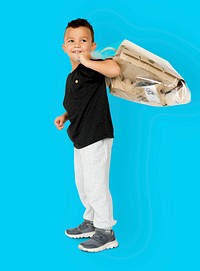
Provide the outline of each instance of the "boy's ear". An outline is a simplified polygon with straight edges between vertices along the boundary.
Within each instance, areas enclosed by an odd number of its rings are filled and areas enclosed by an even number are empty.
[[[65,44],[62,44],[62,48],[64,51],[65,52],[66,52],[66,48]]]
[[[97,45],[94,41],[92,45],[92,50],[90,51],[94,51],[96,49]]]

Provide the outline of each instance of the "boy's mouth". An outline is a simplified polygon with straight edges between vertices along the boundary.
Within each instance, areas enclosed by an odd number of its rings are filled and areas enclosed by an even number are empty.
[[[72,53],[76,53],[77,54],[83,52],[81,50],[77,49],[75,50],[73,50]]]

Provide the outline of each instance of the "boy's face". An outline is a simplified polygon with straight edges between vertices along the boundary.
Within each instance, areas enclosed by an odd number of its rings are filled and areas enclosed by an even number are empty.
[[[64,39],[64,43],[62,46],[65,53],[67,53],[72,63],[73,62],[77,62],[78,56],[81,53],[88,54],[96,48],[96,44],[93,42],[92,41],[92,37],[90,29],[86,27],[81,27],[83,26],[76,28],[74,28],[70,27],[66,30]]]

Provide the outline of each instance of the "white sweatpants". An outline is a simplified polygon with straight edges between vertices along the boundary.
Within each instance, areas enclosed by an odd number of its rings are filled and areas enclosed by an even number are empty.
[[[93,221],[95,227],[100,228],[106,228],[111,227],[117,223],[113,218],[113,209],[112,200],[109,188],[109,178],[110,164],[111,152],[113,140],[112,138],[106,138],[90,145],[86,147],[79,149],[74,148],[74,157],[75,177],[76,185],[78,190],[79,196],[83,204],[86,209],[83,218],[88,220]]]

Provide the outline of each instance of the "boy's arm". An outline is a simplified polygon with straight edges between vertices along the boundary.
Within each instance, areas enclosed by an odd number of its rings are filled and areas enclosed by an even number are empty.
[[[118,64],[114,61],[110,59],[99,61],[91,60],[89,55],[87,55],[80,53],[79,55],[79,59],[81,63],[85,66],[98,72],[106,76],[107,77],[112,78],[117,76],[120,75],[121,71],[121,70]]]
[[[121,70],[118,64],[114,61],[109,59],[109,60],[98,61],[92,60],[87,61],[86,64],[87,67],[96,71],[106,76],[107,77],[112,78],[117,76],[120,75],[121,71]]]
[[[60,116],[56,117],[55,121],[54,119],[54,124],[56,125],[57,129],[61,130],[62,129],[64,128],[64,123],[68,120],[69,120],[68,112],[66,112]]]
[[[67,110],[63,115],[63,117],[65,118],[66,122],[69,118],[69,117]]]

